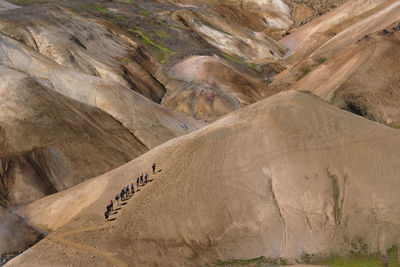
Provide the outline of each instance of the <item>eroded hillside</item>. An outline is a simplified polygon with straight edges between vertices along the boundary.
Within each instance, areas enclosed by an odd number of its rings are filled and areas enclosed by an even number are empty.
[[[58,192],[112,169],[142,154],[149,149],[177,136],[185,134],[201,127],[202,123],[170,111],[159,105],[164,87],[152,76],[156,71],[151,56],[147,55],[144,48],[130,39],[99,24],[76,15],[64,8],[52,5],[7,10],[0,13],[0,89],[1,93],[0,108],[0,204],[10,211],[19,206],[53,193]],[[15,252],[27,247],[35,238],[15,239],[15,246],[1,246],[0,254]],[[1,239],[7,243],[11,235],[6,230],[0,231]],[[6,229],[8,224],[5,218],[0,218],[2,227]],[[18,231],[20,223],[16,225],[14,231]]]
[[[400,125],[398,105],[400,8],[399,2],[394,0],[221,1],[211,0],[64,1],[12,0],[13,4],[0,1],[0,255],[11,257],[28,248],[50,232],[46,238],[9,263],[10,266],[128,266],[192,266],[200,264],[239,264],[251,259],[268,264],[307,263],[335,255],[341,258],[353,256],[374,257],[389,254],[392,264],[400,242],[397,231],[400,213],[397,206],[399,136],[396,130]],[[103,208],[121,188],[150,167],[156,161],[159,172],[113,215],[113,221],[103,221]]]
[[[54,232],[35,246],[10,262],[7,266],[30,266],[69,265],[106,266],[112,263],[118,266],[154,266],[194,266],[238,259],[266,258],[280,263],[302,261],[305,254],[317,257],[355,253],[384,253],[399,242],[398,178],[400,137],[397,131],[334,107],[315,96],[293,91],[276,95],[236,112],[196,132],[170,141],[118,169],[65,191],[34,202],[19,210],[18,214],[28,219],[31,224]],[[98,211],[121,187],[132,182],[132,178],[147,170],[152,181],[143,186],[111,217],[116,219],[108,223]],[[154,160],[160,171],[154,175],[149,171]]]

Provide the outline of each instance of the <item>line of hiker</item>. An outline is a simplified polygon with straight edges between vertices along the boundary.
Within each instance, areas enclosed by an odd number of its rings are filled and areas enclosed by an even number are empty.
[[[129,196],[133,196],[135,193],[135,187],[134,185],[135,181],[133,181],[130,186],[130,188],[128,184],[126,187],[122,188],[120,193],[115,196],[115,199],[116,207],[120,205],[120,200],[121,202],[129,199]],[[143,186],[148,183],[149,179],[148,181],[149,176],[147,172],[144,174],[142,173],[141,175],[136,178],[136,185],[138,188],[140,184]],[[108,221],[111,212],[114,211],[114,207],[113,200],[110,200],[109,204],[106,207],[106,211],[104,214],[106,220]],[[156,167],[156,166],[155,162],[152,166],[153,175],[155,175]]]

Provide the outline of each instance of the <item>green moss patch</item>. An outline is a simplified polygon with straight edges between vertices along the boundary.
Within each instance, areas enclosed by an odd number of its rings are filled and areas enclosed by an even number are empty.
[[[249,259],[234,259],[227,261],[221,261],[217,262],[214,266],[233,267],[275,267],[288,264],[286,260],[281,258],[273,259],[262,256],[261,257]]]
[[[236,59],[231,56],[227,54],[223,53],[222,55],[226,58],[238,64],[245,65],[250,68],[254,70],[257,70],[257,68],[256,64],[252,63],[247,63],[243,61]]]
[[[326,58],[319,58],[317,61],[319,65],[323,64],[326,60]]]
[[[112,22],[119,25],[128,25],[129,23],[129,19],[126,17],[121,15],[113,14],[112,13],[111,18]]]
[[[329,267],[382,267],[382,259],[380,254],[378,253],[366,255],[358,254],[353,254],[348,257],[340,257],[336,256],[332,257],[322,260],[312,261],[313,264],[321,265]],[[398,250],[396,245],[391,248],[387,252],[389,258],[389,262],[388,266],[393,267],[400,267],[400,263],[397,262],[398,256]]]
[[[101,6],[95,5],[89,5],[88,8],[97,12],[100,13],[104,14],[109,12],[107,8]]]
[[[139,14],[143,16],[150,16],[151,14],[151,12],[146,10],[139,10],[138,13]]]
[[[161,29],[157,29],[153,30],[156,35],[160,38],[170,38],[170,35],[168,33]]]
[[[394,129],[399,130],[400,130],[400,125],[388,124],[387,126]]]
[[[137,29],[136,30],[132,29],[129,29],[130,32],[133,32],[139,35],[139,38],[142,43],[149,45],[156,49],[156,54],[157,58],[161,63],[165,63],[168,56],[175,54],[175,52],[168,49],[168,48],[161,46],[161,45],[154,42],[147,36],[141,31]]]

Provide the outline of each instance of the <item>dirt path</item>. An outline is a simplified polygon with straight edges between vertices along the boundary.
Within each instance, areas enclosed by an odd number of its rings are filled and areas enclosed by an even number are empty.
[[[68,240],[64,238],[67,236],[84,232],[99,230],[103,229],[110,228],[110,225],[105,224],[105,225],[89,227],[85,228],[80,228],[70,231],[58,234],[54,233],[50,234],[48,238],[79,250],[84,250],[93,254],[101,256],[108,260],[113,266],[124,267],[129,267],[126,263],[113,256],[112,253],[105,251],[79,243]]]
[[[89,246],[66,239],[67,235],[68,236],[85,232],[100,230],[104,229],[111,228],[111,224],[107,223],[102,225],[89,227],[83,227],[79,228],[69,231],[61,233],[53,233],[47,236],[48,238],[79,250],[83,250],[91,253],[97,255],[104,257],[108,261],[114,265],[112,266],[123,267],[129,267],[126,263],[113,256],[111,252],[106,251],[102,250]],[[130,198],[135,195],[129,195],[129,197],[123,202],[121,200],[120,208],[122,207],[122,203],[127,204]],[[141,189],[137,189],[135,194],[137,194]],[[149,183],[153,181],[153,179],[149,179]],[[140,185],[143,187],[147,183]],[[161,170],[157,171],[160,172]]]

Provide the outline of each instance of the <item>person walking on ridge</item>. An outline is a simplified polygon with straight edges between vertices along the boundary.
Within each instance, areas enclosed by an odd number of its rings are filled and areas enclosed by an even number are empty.
[[[148,179],[148,173],[146,171],[145,176],[145,182],[147,185]]]
[[[132,183],[131,186],[131,193],[134,194],[135,193],[134,188],[134,183]]]
[[[124,189],[122,189],[120,193],[121,202],[124,201]]]
[[[110,204],[109,205],[112,212],[113,210],[113,202],[114,201],[110,200]]]
[[[119,204],[118,202],[119,200],[119,196],[118,193],[115,197],[116,202],[116,206],[120,205]]]
[[[156,165],[155,162],[152,166],[153,174],[155,174]]]
[[[143,184],[143,172],[140,177],[140,183]]]
[[[136,182],[138,188],[139,186],[139,177],[137,177]]]
[[[109,212],[107,210],[104,214],[106,220],[108,221],[109,216]]]

